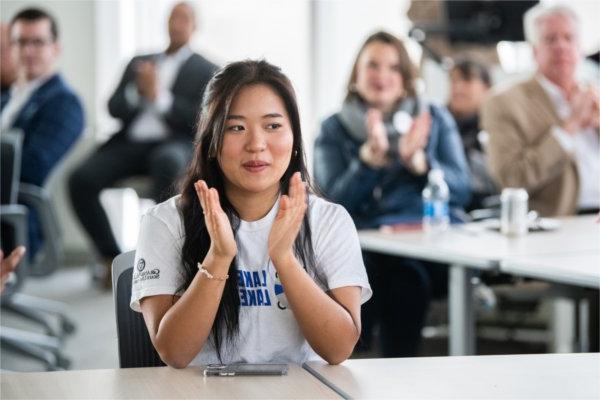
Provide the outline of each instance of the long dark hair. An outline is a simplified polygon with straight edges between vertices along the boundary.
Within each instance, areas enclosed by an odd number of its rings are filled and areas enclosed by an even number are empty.
[[[370,35],[365,41],[358,52],[354,62],[349,80],[347,84],[346,101],[356,96],[360,96],[356,91],[356,85],[358,65],[361,56],[366,47],[372,43],[377,42],[383,43],[392,46],[398,54],[399,59],[400,73],[402,77],[403,86],[408,96],[412,97],[416,96],[415,82],[418,76],[416,68],[412,62],[402,41],[394,35],[385,31],[379,31]]]
[[[179,207],[185,230],[185,238],[182,249],[182,263],[184,267],[185,282],[179,290],[186,290],[198,271],[197,264],[204,259],[209,249],[211,241],[205,224],[201,206],[194,187],[195,182],[201,179],[219,192],[221,206],[228,217],[235,236],[240,223],[240,216],[228,199],[224,189],[224,177],[218,161],[222,148],[225,122],[233,100],[242,88],[255,84],[267,85],[278,94],[284,103],[289,117],[293,133],[293,144],[292,155],[288,166],[280,181],[280,191],[287,195],[290,180],[294,172],[300,171],[304,181],[310,184],[302,141],[299,112],[292,84],[279,68],[264,61],[247,60],[232,63],[222,68],[210,81],[204,94],[199,122],[198,137],[192,162],[181,184],[181,197],[179,201]],[[230,278],[226,281],[223,295],[211,330],[212,338],[219,359],[221,359],[221,347],[224,341],[233,343],[239,329],[239,315],[240,303],[238,289],[236,260],[234,258],[229,269]],[[306,269],[320,279],[315,270],[315,260],[307,211],[301,229],[294,246],[295,254]]]

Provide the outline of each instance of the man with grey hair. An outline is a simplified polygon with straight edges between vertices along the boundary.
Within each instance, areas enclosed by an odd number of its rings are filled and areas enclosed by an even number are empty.
[[[583,86],[576,80],[576,69],[582,58],[579,46],[578,17],[569,7],[558,5],[550,7],[540,4],[527,11],[524,18],[526,36],[533,49],[537,70],[533,77],[496,93],[487,100],[482,109],[482,127],[491,135],[488,148],[491,172],[501,187],[522,187],[527,190],[530,200],[530,208],[536,210],[542,215],[555,216],[598,211],[600,204],[600,142],[599,138],[600,108],[598,87]]]

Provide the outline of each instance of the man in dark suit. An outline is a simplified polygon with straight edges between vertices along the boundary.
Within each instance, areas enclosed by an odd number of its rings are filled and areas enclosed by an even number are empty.
[[[121,130],[81,165],[72,175],[69,182],[71,198],[76,213],[106,265],[106,285],[110,283],[110,265],[113,258],[121,252],[110,227],[106,214],[99,201],[99,194],[102,189],[110,187],[123,178],[138,175],[149,175],[153,181],[152,196],[157,202],[167,198],[174,183],[191,158],[196,121],[204,89],[217,68],[214,64],[192,51],[188,45],[196,26],[195,15],[192,7],[186,3],[177,3],[172,10],[168,22],[170,44],[163,53],[136,57],[129,63],[119,84],[108,104],[110,114],[122,122]]]
[[[71,148],[83,131],[84,123],[84,112],[79,98],[56,70],[55,65],[60,52],[57,24],[52,16],[40,9],[30,8],[21,11],[14,16],[10,25],[11,43],[14,48],[17,65],[17,79],[10,88],[6,101],[2,103],[1,120],[1,130],[20,129],[24,134],[22,150],[21,182],[42,186],[53,169],[59,161]],[[30,209],[29,226],[29,253],[31,258],[40,247],[42,238],[37,218],[34,212]]]

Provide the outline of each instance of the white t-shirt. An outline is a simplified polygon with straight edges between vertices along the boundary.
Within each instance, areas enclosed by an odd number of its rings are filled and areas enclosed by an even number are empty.
[[[287,305],[284,289],[276,276],[274,266],[268,256],[268,236],[278,209],[278,201],[270,212],[260,220],[251,222],[241,221],[236,235],[238,276],[229,277],[238,281],[240,298],[239,333],[234,345],[221,349],[222,361],[226,363],[239,362],[257,363],[266,362],[300,363],[320,359],[304,338],[291,310]],[[152,208],[143,216],[135,260],[131,305],[132,310],[140,312],[139,301],[144,297],[156,295],[175,294],[183,282],[181,252],[185,234],[181,215],[177,207],[178,195]],[[372,295],[363,261],[356,229],[350,216],[343,207],[309,195],[309,220],[316,263],[316,269],[323,282],[311,275],[324,291],[349,286],[361,287],[361,304],[367,301]],[[219,362],[210,336],[203,348],[190,365],[206,364]]]

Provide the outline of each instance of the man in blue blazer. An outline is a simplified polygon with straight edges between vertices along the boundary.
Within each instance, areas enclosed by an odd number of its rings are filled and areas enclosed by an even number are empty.
[[[60,52],[57,24],[53,17],[45,11],[33,7],[21,11],[12,18],[10,27],[11,43],[15,51],[18,68],[18,77],[1,106],[1,130],[5,132],[10,129],[19,129],[24,132],[22,155],[21,182],[42,186],[58,162],[71,148],[83,131],[84,123],[84,113],[80,100],[57,71],[55,65]],[[30,211],[29,226],[29,253],[31,258],[40,247],[42,239],[36,215]]]

